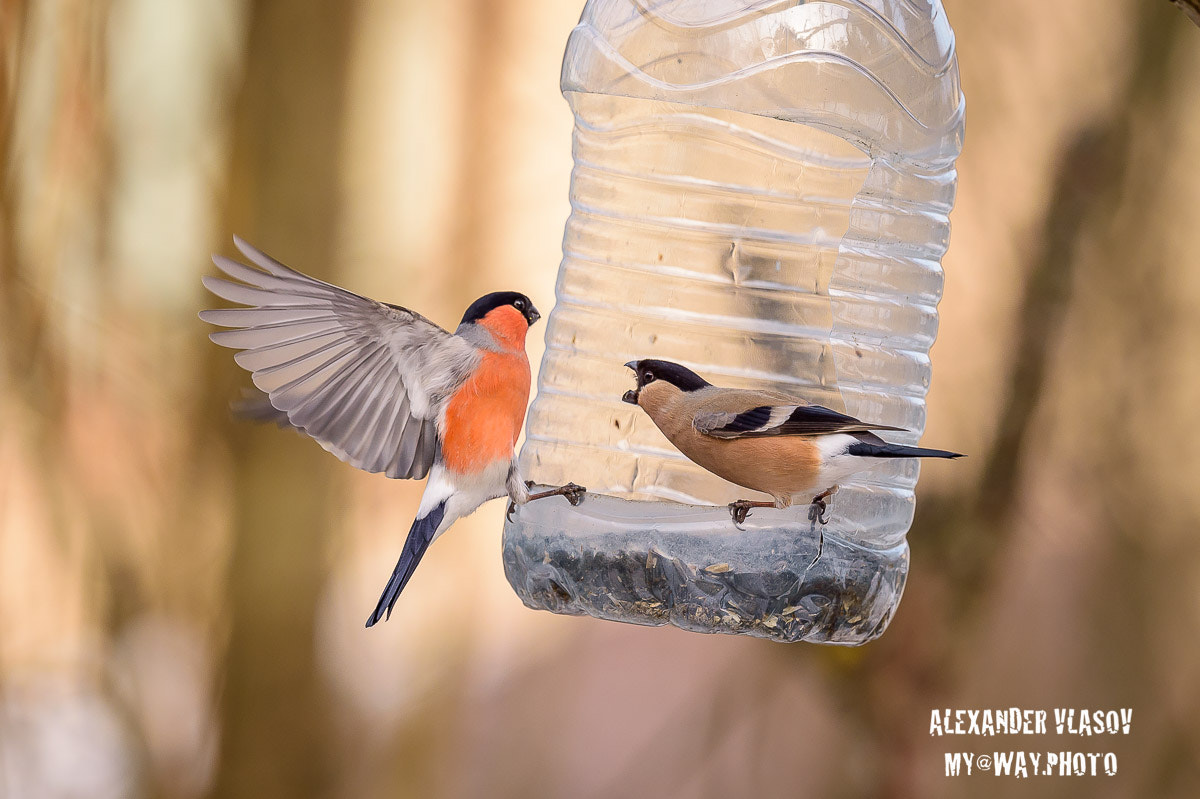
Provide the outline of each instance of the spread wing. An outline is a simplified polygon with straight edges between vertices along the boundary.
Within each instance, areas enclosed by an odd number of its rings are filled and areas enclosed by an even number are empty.
[[[721,439],[730,439],[775,436],[812,436],[837,433],[863,432],[874,430],[903,430],[892,426],[865,423],[855,418],[818,405],[761,405],[739,412],[712,412],[698,414],[694,421],[694,428],[702,434]]]
[[[378,302],[296,272],[235,236],[237,247],[258,269],[219,255],[212,256],[216,266],[233,280],[205,276],[202,283],[217,296],[250,307],[201,311],[202,320],[233,329],[211,333],[210,338],[220,345],[242,350],[234,359],[252,374],[253,383],[269,396],[271,406],[284,413],[292,426],[299,428],[339,458],[368,472],[384,472],[392,478],[418,478],[426,476],[437,453],[437,424],[446,399],[479,361],[476,347],[408,309]]]

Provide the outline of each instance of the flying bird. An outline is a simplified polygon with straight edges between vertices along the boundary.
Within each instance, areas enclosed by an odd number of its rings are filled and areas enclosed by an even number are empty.
[[[777,392],[716,387],[682,365],[662,360],[646,359],[626,363],[636,374],[636,388],[625,393],[622,399],[643,409],[663,433],[686,457],[714,474],[740,486],[772,495],[773,501],[738,500],[729,506],[734,522],[741,525],[753,507],[788,508],[797,496],[819,491],[811,500],[810,519],[826,524],[827,502],[843,479],[868,467],[873,459],[921,457],[958,458],[959,453],[887,443],[872,431],[897,431],[903,428],[871,423]]]
[[[277,421],[302,431],[340,459],[360,469],[398,479],[429,479],[398,562],[367,624],[368,628],[388,616],[430,544],[456,521],[489,500],[506,496],[515,504],[560,494],[577,505],[585,489],[573,484],[532,495],[518,473],[514,453],[530,394],[530,366],[525,350],[526,330],[541,317],[528,296],[515,292],[490,293],[470,304],[454,334],[405,307],[373,300],[297,272],[235,236],[235,245],[254,267],[214,254],[213,263],[232,280],[205,276],[202,284],[219,297],[250,307],[201,311],[202,320],[230,329],[209,334],[215,343],[242,351],[234,356],[269,400],[270,408],[251,409],[250,414]]]

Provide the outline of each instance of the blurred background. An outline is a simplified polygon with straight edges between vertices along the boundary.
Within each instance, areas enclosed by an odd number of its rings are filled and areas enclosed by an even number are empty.
[[[1200,30],[1165,0],[948,1],[969,112],[925,440],[972,455],[921,475],[906,596],[887,634],[862,649],[823,648],[628,626],[526,611],[504,581],[499,555],[502,503],[491,503],[436,546],[388,625],[367,631],[361,625],[397,555],[423,486],[356,472],[294,434],[232,423],[226,405],[248,381],[197,318],[210,251],[231,253],[234,231],[300,269],[453,324],[468,302],[485,291],[517,287],[549,311],[567,207],[572,117],[557,88],[562,49],[583,3],[558,0],[354,0],[322,4],[292,0],[0,0],[0,142],[4,155],[0,230],[0,797],[832,796],[1195,796],[1200,782],[1200,312]],[[932,707],[1133,708],[1132,734],[1113,738],[930,738]],[[943,777],[944,750],[1116,751],[1117,777],[952,780]]]

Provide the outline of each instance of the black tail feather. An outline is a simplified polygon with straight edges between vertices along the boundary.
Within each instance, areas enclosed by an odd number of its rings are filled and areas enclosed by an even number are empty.
[[[432,541],[437,529],[444,517],[446,503],[443,501],[426,515],[415,520],[406,539],[402,553],[374,611],[366,622],[368,628],[380,621],[389,618],[394,605]]]
[[[894,458],[913,457],[960,458],[963,454],[942,450],[916,447],[894,444],[877,444],[860,442],[853,444],[848,448],[847,453],[851,455],[862,457]]]

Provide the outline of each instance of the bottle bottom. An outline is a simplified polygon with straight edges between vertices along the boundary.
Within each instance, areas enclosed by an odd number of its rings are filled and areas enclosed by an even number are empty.
[[[836,517],[823,527],[806,519],[807,508],[755,509],[740,529],[734,525],[726,508],[631,500],[591,493],[575,508],[559,497],[519,506],[504,527],[503,560],[507,579],[527,607],[571,615],[588,615],[609,620],[653,626],[669,624],[693,632],[743,634],[779,641],[859,646],[882,635],[901,599],[908,568],[907,542],[883,549],[848,542]]]

